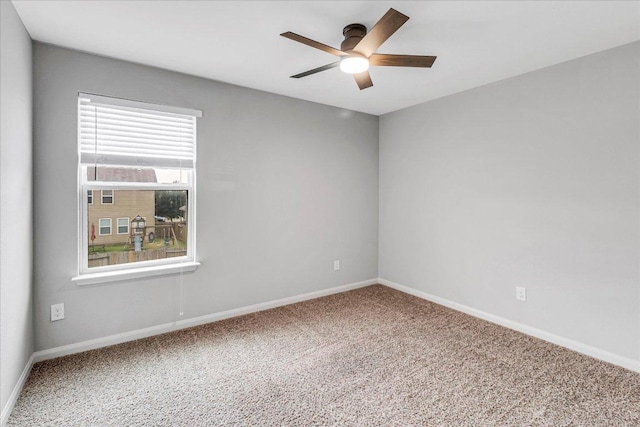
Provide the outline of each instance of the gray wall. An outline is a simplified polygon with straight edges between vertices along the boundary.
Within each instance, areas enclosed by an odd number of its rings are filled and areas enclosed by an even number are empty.
[[[380,120],[380,184],[379,277],[636,360],[640,359],[639,196],[640,43],[634,43],[382,116]],[[528,302],[515,301],[515,286],[527,287]]]
[[[40,350],[315,291],[377,277],[378,177],[378,117],[371,116],[102,57],[34,43],[34,144],[35,256],[34,269],[36,350]],[[199,109],[205,113],[198,123],[197,224],[197,254],[202,266],[193,274],[80,287],[71,282],[77,268],[76,166],[77,162],[76,113],[78,91]],[[49,321],[49,305],[65,302],[66,319],[53,323]],[[341,271],[333,272],[333,259],[341,259]],[[177,315],[182,306],[184,317]]]
[[[9,397],[33,351],[34,339],[32,319],[32,224],[33,217],[32,198],[32,54],[31,41],[11,2],[1,1],[0,6],[0,205],[0,383],[0,408],[4,409]]]

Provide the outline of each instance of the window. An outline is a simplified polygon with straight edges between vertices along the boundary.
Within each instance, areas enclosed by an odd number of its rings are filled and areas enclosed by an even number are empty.
[[[113,204],[114,201],[113,190],[102,190],[101,193],[101,203],[104,204]]]
[[[117,221],[117,233],[120,234],[129,234],[129,218],[118,218]]]
[[[183,271],[193,270],[198,266],[195,255],[196,133],[196,118],[203,116],[200,111],[80,93],[78,99],[79,195],[87,195],[79,198],[79,264],[77,281],[81,284]],[[93,203],[94,191],[100,191],[100,204]],[[112,218],[116,219],[116,231],[112,233]]]
[[[99,236],[104,236],[111,235],[112,220],[109,218],[100,218],[99,221]]]

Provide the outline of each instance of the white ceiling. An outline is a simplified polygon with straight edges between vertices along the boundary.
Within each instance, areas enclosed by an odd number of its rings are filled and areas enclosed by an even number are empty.
[[[299,1],[32,1],[12,0],[32,39],[39,41],[158,67],[311,101],[378,115],[552,65],[640,39],[640,1],[628,1]],[[360,92],[352,77],[334,69],[301,79],[292,79],[288,76],[335,61],[335,57],[279,36],[282,32],[291,31],[338,48],[342,40],[342,28],[349,23],[361,23],[370,28],[391,7],[409,16],[409,21],[380,47],[378,52],[439,56],[431,70],[375,66],[370,72],[375,86]]]

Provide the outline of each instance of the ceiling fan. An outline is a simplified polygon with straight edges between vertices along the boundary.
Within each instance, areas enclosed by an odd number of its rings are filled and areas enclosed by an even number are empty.
[[[361,91],[373,85],[369,72],[369,66],[391,66],[431,68],[437,56],[400,55],[394,54],[382,54],[374,53],[379,47],[409,19],[409,17],[391,8],[372,28],[367,34],[367,27],[361,24],[348,24],[343,30],[344,40],[341,44],[340,50],[291,32],[286,32],[279,35],[340,57],[340,60],[320,67],[291,76],[291,78],[301,78],[339,66],[343,72],[352,74]]]

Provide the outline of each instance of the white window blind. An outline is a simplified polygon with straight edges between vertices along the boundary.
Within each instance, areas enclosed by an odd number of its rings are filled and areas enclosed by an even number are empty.
[[[195,163],[196,117],[203,116],[200,111],[152,104],[80,93],[78,97],[80,154],[81,163],[87,165],[157,166],[162,167],[193,168]]]

